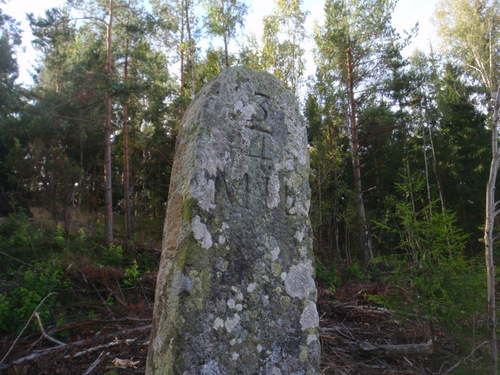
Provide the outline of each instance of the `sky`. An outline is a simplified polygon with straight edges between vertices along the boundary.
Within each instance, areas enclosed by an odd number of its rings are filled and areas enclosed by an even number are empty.
[[[399,0],[393,15],[393,25],[400,34],[404,36],[404,30],[408,31],[419,21],[419,34],[412,44],[404,51],[404,55],[410,55],[415,49],[428,50],[430,43],[436,44],[434,37],[435,33],[431,18],[438,0]],[[4,13],[9,15],[22,22],[21,27],[24,31],[23,36],[23,51],[18,52],[17,57],[20,68],[20,76],[19,81],[28,85],[32,83],[30,72],[33,72],[36,64],[36,54],[31,45],[32,36],[29,30],[29,24],[26,19],[26,13],[33,13],[37,15],[44,15],[44,10],[64,4],[65,0],[43,0],[29,1],[29,7],[27,1],[13,0],[7,0],[7,4],[0,4]],[[258,35],[261,33],[261,23],[262,17],[271,13],[274,7],[274,1],[266,0],[244,0],[250,9],[246,19],[246,26],[245,33],[254,33]],[[307,31],[312,31],[314,22],[322,23],[324,0],[303,0],[303,9],[311,12],[306,22]],[[312,67],[312,52],[313,44],[310,40],[306,45],[311,63],[306,75],[313,74]],[[255,25],[259,26],[256,30]]]

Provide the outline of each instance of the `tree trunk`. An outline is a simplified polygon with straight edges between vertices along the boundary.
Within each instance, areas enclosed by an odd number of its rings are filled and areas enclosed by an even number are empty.
[[[184,45],[185,39],[184,35],[185,23],[185,17],[183,16],[181,17],[180,40],[180,49],[179,47],[180,53],[180,82],[179,95],[182,99],[184,97],[185,75],[185,49]],[[182,115],[181,113],[181,117],[182,119]]]
[[[355,197],[357,209],[358,225],[358,240],[361,258],[363,266],[367,267],[371,259],[369,248],[368,249],[366,218],[365,212],[361,178],[361,168],[359,152],[359,144],[358,127],[356,113],[356,105],[354,97],[354,83],[352,54],[350,48],[347,48],[347,55],[348,91],[350,106],[350,142],[352,150],[352,156],[353,170],[355,189]]]
[[[229,67],[229,63],[228,48],[228,42],[226,33],[224,32],[223,36],[225,52],[225,62],[226,68]]]
[[[188,35],[189,56],[190,60],[191,87],[191,99],[193,99],[195,94],[195,90],[194,69],[194,50],[193,46],[194,44],[192,38],[191,28],[189,16],[189,10],[191,2],[191,0],[185,0],[185,10],[186,24],[186,28]]]
[[[442,213],[445,213],[445,204],[444,191],[438,171],[438,166],[437,157],[432,134],[432,126],[430,123],[428,129],[430,143],[431,147],[432,156],[434,172],[435,172],[436,180],[437,185],[441,203],[441,207]]]
[[[487,318],[488,346],[490,357],[489,363],[490,375],[497,375],[498,367],[498,359],[496,329],[496,322],[495,275],[494,252],[494,221],[498,212],[496,207],[495,196],[495,188],[498,171],[500,163],[500,156],[498,144],[498,127],[500,94],[500,85],[496,94],[493,113],[492,130],[492,158],[489,179],[487,184],[486,199],[486,217],[484,237],[485,243],[485,253],[487,273],[487,294],[488,298],[487,307]]]
[[[126,226],[126,232],[127,240],[132,241],[134,236],[132,209],[130,196],[130,178],[129,155],[128,130],[128,99],[126,98],[123,104],[123,141],[124,163],[123,181],[124,189],[125,222]],[[126,51],[124,65],[124,82],[127,83],[128,79],[128,41],[126,44]]]
[[[427,155],[427,146],[425,130],[425,126],[423,124],[422,126],[422,134],[423,146],[424,166],[425,176],[427,192],[427,196],[429,209],[429,217],[431,221],[432,219],[432,203],[431,188],[429,176],[428,158]]]
[[[105,134],[105,157],[104,163],[105,167],[104,171],[105,189],[105,226],[104,241],[108,244],[113,243],[113,223],[112,200],[112,179],[111,156],[111,136],[112,94],[111,90],[112,68],[112,32],[113,10],[113,0],[109,0],[109,21],[107,27],[107,63],[106,70],[108,85],[106,97],[106,111]]]

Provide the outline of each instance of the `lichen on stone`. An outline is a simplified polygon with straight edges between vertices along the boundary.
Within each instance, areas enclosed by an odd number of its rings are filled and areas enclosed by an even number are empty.
[[[319,327],[319,317],[316,306],[313,302],[309,302],[302,312],[300,319],[300,323],[302,331],[305,331],[311,328],[315,328]],[[309,336],[308,339],[309,341]]]
[[[224,320],[223,320],[219,317],[217,317],[214,322],[213,327],[216,331],[217,330],[224,327]]]
[[[193,234],[195,239],[200,242],[201,246],[206,249],[208,249],[213,245],[211,234],[208,230],[206,225],[201,222],[200,216],[196,215],[193,219],[192,224],[192,228]]]
[[[285,281],[285,289],[288,294],[292,297],[296,297],[302,299],[310,297],[314,294],[316,288],[315,283],[313,277],[314,273],[314,269],[312,265],[312,261],[309,261],[305,263],[301,263],[292,266],[286,276]]]
[[[231,333],[236,327],[239,323],[240,321],[240,317],[238,313],[236,313],[231,317],[226,318],[225,322],[224,323],[226,329],[228,333]]]

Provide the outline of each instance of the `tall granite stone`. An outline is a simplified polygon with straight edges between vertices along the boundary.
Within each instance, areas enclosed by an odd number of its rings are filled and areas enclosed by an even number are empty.
[[[276,78],[266,72],[255,72],[242,67],[234,67],[225,70],[198,94],[187,111],[180,128],[171,180],[162,254],[157,285],[152,334],[147,363],[147,374],[213,375],[260,374],[306,375],[319,374],[320,346],[318,335],[319,320],[315,302],[316,292],[312,259],[312,242],[308,212],[310,204],[309,169],[305,124],[294,97]]]

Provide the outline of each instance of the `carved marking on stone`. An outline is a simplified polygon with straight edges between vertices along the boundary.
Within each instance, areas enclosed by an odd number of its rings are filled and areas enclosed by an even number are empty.
[[[268,102],[269,98],[267,95],[260,93],[255,93],[255,96],[259,98],[259,102],[257,110],[252,116],[250,123],[250,129],[256,130],[270,134],[274,133],[273,132],[272,126],[267,120],[269,115]]]
[[[248,156],[253,157],[259,158],[265,160],[271,160],[272,154],[272,137],[267,134],[263,134],[254,132],[258,134],[251,134],[252,138],[250,143],[249,152]]]

